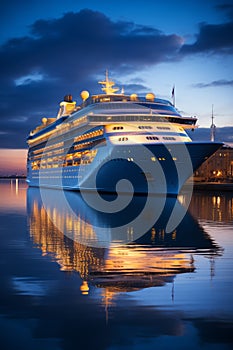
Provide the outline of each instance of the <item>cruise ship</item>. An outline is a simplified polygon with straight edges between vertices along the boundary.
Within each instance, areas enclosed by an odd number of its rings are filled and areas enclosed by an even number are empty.
[[[105,80],[99,82],[102,86],[102,94],[90,95],[88,91],[81,91],[82,102],[77,106],[71,95],[67,95],[60,104],[60,108],[55,118],[42,118],[41,124],[31,131],[27,139],[28,146],[27,179],[29,186],[39,187],[60,188],[68,190],[82,190],[112,193],[118,192],[147,194],[148,193],[177,195],[186,181],[199,166],[219,148],[222,144],[214,142],[193,142],[186,131],[195,129],[197,117],[183,117],[171,102],[166,100],[157,98],[153,93],[149,93],[144,97],[140,97],[136,94],[126,95],[123,91],[119,92],[114,82],[109,79],[107,72]]]

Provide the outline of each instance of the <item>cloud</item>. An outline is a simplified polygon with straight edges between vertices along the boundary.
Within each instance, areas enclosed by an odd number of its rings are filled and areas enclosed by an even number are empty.
[[[204,23],[200,24],[199,33],[197,34],[196,41],[192,44],[187,44],[183,45],[180,51],[181,55],[185,55],[197,53],[225,54],[229,55],[233,54],[233,35],[232,37],[233,29],[233,21],[228,21],[230,22],[219,24],[210,24]]]
[[[232,37],[233,29],[233,4],[229,1],[215,6],[215,9],[222,14],[224,12],[227,18],[225,22],[216,24],[211,24],[203,22],[199,24],[199,30],[196,35],[196,39],[194,43],[190,44],[185,44],[181,47],[180,52],[181,56],[196,54],[229,55],[233,55],[233,35]]]
[[[153,66],[162,62],[174,62],[182,59],[188,54],[210,52],[214,53],[221,52],[228,54],[232,52],[233,44],[232,32],[233,22],[217,25],[202,24],[196,42],[191,45],[183,44],[183,37],[174,34],[166,35],[157,29],[150,26],[139,25],[133,22],[125,21],[113,21],[102,13],[85,9],[78,12],[69,12],[59,18],[38,20],[31,25],[28,35],[9,40],[0,47],[0,77],[1,81],[0,104],[1,125],[0,132],[5,132],[0,140],[0,147],[7,147],[18,148],[26,147],[26,137],[29,131],[35,127],[44,116],[51,117],[56,115],[61,99],[68,93],[73,94],[74,99],[78,101],[80,90],[87,90],[91,92],[98,92],[97,81],[103,77],[105,70],[109,69],[111,75],[124,76],[124,81],[127,74]],[[126,92],[140,93],[148,90],[143,81],[129,81],[123,86]],[[209,83],[213,85],[230,85],[231,81]]]
[[[96,71],[100,69],[105,70],[106,66],[110,65],[109,69],[118,69],[127,67],[128,70],[132,70],[136,67],[140,67],[154,64],[169,60],[180,47],[182,43],[182,38],[175,35],[165,35],[155,29],[148,27],[139,26],[131,22],[113,22],[103,14],[89,10],[83,10],[77,13],[67,13],[62,17],[58,19],[48,20],[38,20],[31,27],[30,36],[11,40],[2,47],[0,63],[5,68],[0,77],[10,80],[10,78],[19,79],[23,76],[31,75],[36,73],[50,77],[55,77],[59,80],[69,80],[69,84],[84,78],[88,75],[96,74]]]
[[[227,86],[232,87],[233,85],[233,80],[228,80],[223,79],[219,80],[213,81],[209,83],[201,83],[193,84],[192,86],[196,88],[200,88],[215,87]]]
[[[233,4],[228,2],[227,3],[216,5],[216,9],[219,11],[227,13],[226,14],[227,18],[233,19]]]
[[[31,25],[29,34],[25,37],[13,38],[0,47],[0,64],[2,68],[0,74],[1,84],[0,103],[1,127],[3,131],[9,133],[9,142],[5,139],[1,139],[0,147],[9,147],[12,140],[12,135],[18,134],[11,147],[24,147],[26,136],[29,130],[35,126],[43,116],[54,116],[57,112],[59,99],[60,101],[66,93],[73,93],[76,100],[81,90],[86,89],[96,92],[98,88],[96,83],[100,74],[104,74],[106,67],[113,73],[124,74],[174,59],[184,40],[178,35],[166,35],[156,29],[149,26],[138,25],[132,22],[122,21],[114,22],[102,13],[86,9],[76,13],[70,12],[57,19],[38,20]],[[142,90],[143,86],[138,85],[138,89]],[[27,120],[22,122],[22,118]]]

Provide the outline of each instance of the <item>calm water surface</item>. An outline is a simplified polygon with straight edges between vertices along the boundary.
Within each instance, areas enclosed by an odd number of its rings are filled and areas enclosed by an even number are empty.
[[[64,206],[59,196],[59,191],[47,190],[42,196],[38,189],[28,189],[25,181],[9,180],[1,180],[0,185],[1,198],[0,203],[0,268],[0,339],[1,349],[39,349],[133,349],[232,349],[233,345],[233,193],[202,192],[194,193],[188,211],[181,222],[168,234],[165,229],[170,216],[176,202],[174,198],[168,199],[156,223],[141,235],[127,222],[139,215],[140,209],[146,205],[143,197],[136,198],[121,215],[99,213],[85,203],[80,194],[70,192],[65,195],[68,205]],[[160,201],[155,200],[144,215],[145,224],[159,207]],[[180,199],[178,210],[182,211],[185,196]]]

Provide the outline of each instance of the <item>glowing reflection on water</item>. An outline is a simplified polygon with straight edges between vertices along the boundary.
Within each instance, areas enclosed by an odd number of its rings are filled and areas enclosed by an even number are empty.
[[[100,236],[96,229],[104,226],[111,235],[111,227],[121,218],[96,213],[88,208],[77,193],[68,193],[67,197],[76,211],[77,221],[72,221],[57,203],[52,201],[45,209],[37,189],[27,190],[24,182],[1,181],[1,199],[0,215],[1,223],[1,236],[0,255],[1,259],[0,324],[2,330],[1,343],[4,349],[13,349],[18,346],[27,349],[71,349],[80,347],[102,349],[117,349],[134,348],[151,349],[155,347],[167,349],[174,348],[187,348],[191,349],[217,347],[224,349],[230,349],[232,343],[233,315],[233,275],[232,194],[194,193],[189,210],[180,224],[171,233],[165,233],[166,220],[174,204],[174,198],[167,201],[164,211],[159,219],[150,230],[134,241],[132,229],[128,227],[128,235],[133,238],[129,244],[110,244],[106,247],[94,247],[84,244],[87,238]],[[79,239],[73,240],[65,232],[74,232]],[[135,205],[143,205],[143,200],[139,198],[131,209],[135,210]],[[27,217],[25,210],[25,200],[27,194]],[[53,217],[53,221],[49,220],[48,209]]]

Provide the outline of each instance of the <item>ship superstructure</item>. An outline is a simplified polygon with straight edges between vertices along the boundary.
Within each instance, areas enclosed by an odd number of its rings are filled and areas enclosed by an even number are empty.
[[[27,141],[29,146],[28,157],[28,175],[27,180],[30,186],[42,186],[75,190],[95,190],[106,192],[116,192],[117,183],[122,180],[129,180],[121,184],[121,191],[126,192],[133,190],[137,193],[159,193],[178,194],[183,184],[201,164],[219,148],[221,144],[213,142],[193,142],[186,132],[187,129],[194,129],[197,119],[196,117],[182,117],[175,107],[169,101],[156,98],[153,93],[148,93],[145,98],[140,98],[136,94],[126,95],[122,92],[117,94],[118,88],[114,87],[114,82],[109,80],[107,73],[106,80],[100,82],[105,93],[90,96],[86,90],[81,92],[82,102],[78,107],[68,94],[60,104],[60,108],[56,118],[42,118],[42,124],[30,132]]]

